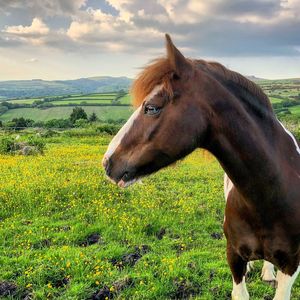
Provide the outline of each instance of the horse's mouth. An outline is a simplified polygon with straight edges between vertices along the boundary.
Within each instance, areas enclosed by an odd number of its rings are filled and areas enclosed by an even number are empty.
[[[140,180],[140,177],[129,176],[131,175],[127,172],[125,172],[122,177],[117,183],[118,186],[122,188],[125,188],[135,183]]]

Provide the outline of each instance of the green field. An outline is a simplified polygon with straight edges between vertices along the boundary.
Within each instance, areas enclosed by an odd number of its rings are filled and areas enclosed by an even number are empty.
[[[122,104],[131,104],[131,100],[132,102],[130,94],[126,94],[126,95],[119,99],[119,102]]]
[[[28,104],[32,104],[34,101],[41,100],[41,98],[32,98],[28,99],[21,99],[7,100],[7,102],[11,103]]]
[[[56,105],[80,104],[84,102],[91,104],[111,104],[115,99],[117,94],[115,93],[108,93],[106,94],[99,93],[95,94],[75,95],[67,96],[63,96],[51,97],[56,99],[56,100],[49,102],[53,105],[58,106]],[[42,98],[20,99],[7,100],[7,102],[17,104],[32,104],[34,101],[46,99],[47,97]],[[117,103],[124,104],[129,104],[131,103],[131,99],[129,94],[126,94],[126,95],[119,99]]]
[[[36,121],[46,121],[51,119],[68,118],[74,108],[70,106],[71,107],[56,107],[45,109],[30,108],[26,108],[12,109],[0,116],[0,120],[4,121],[8,121],[14,119],[12,118],[24,117],[32,119]],[[98,118],[104,121],[108,119],[126,119],[130,116],[132,112],[132,108],[127,106],[107,106],[103,107],[91,106],[82,106],[88,115],[94,112],[97,114]]]
[[[273,97],[269,97],[270,100],[272,104],[277,103],[283,102],[282,101],[282,99],[277,98]]]
[[[76,104],[78,105],[82,103],[82,102],[94,104],[110,104],[112,103],[112,99],[74,99],[63,99],[65,100],[57,101],[51,101],[51,104],[56,105],[61,105]]]
[[[291,113],[296,115],[300,117],[300,105],[298,105],[296,106],[290,107],[289,109]]]
[[[216,160],[204,152],[198,150],[181,162],[152,176],[125,190],[121,190],[106,179],[100,163],[110,137],[68,138],[61,136],[48,139],[45,155],[33,157],[0,155],[1,198],[0,223],[0,281],[15,285],[14,295],[5,299],[65,299],[89,299],[94,294],[106,289],[110,299],[184,299],[221,300],[230,298],[231,288],[231,275],[226,262],[225,241],[222,229],[224,207],[223,188],[223,172]],[[261,263],[257,263],[255,269],[246,279],[250,295],[252,300],[272,299],[275,290],[260,281],[260,269]],[[300,281],[298,278],[293,289],[293,300],[300,299]]]
[[[122,104],[131,105],[131,98],[128,93],[116,102],[112,101],[117,97],[117,93],[90,93],[88,94],[76,94],[65,96],[53,96],[50,103],[56,107],[44,110],[40,110],[33,108],[11,109],[1,115],[0,116],[0,120],[5,121],[9,121],[16,117],[23,117],[32,119],[35,121],[46,121],[52,118],[68,118],[72,110],[75,105],[80,105],[85,107],[88,114],[94,111],[99,115],[98,117],[103,120],[112,119],[125,119],[131,114],[127,112],[131,109],[129,108],[116,108],[112,106],[105,108],[100,105]],[[300,79],[287,79],[285,80],[260,80],[255,83],[261,86],[269,98],[280,118],[283,119],[291,112],[294,118],[300,116],[298,108],[300,101]],[[23,104],[31,104],[37,100],[42,100],[47,97],[42,98],[11,100],[7,102]],[[286,103],[293,101],[295,106],[286,105]],[[88,104],[93,104],[93,107],[89,106],[85,106],[82,102],[86,102]],[[66,105],[71,105],[74,104],[74,106],[66,107]]]

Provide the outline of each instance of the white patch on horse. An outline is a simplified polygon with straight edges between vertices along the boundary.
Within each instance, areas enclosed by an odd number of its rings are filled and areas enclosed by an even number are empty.
[[[246,285],[245,281],[245,277],[244,275],[242,282],[241,282],[238,284],[237,285],[233,279],[233,283],[232,298],[234,300],[249,300],[249,296]]]
[[[274,265],[271,263],[267,261],[264,261],[264,262],[261,274],[262,280],[267,282],[271,282],[276,280],[275,275]]]
[[[230,192],[233,188],[234,186],[232,182],[226,173],[224,175],[224,189],[225,201],[226,203]],[[225,224],[226,217],[224,214],[224,222]]]
[[[296,148],[296,150],[298,153],[299,155],[300,153],[300,148],[294,136],[290,131],[286,129],[284,125],[278,120],[278,121],[287,134],[290,136],[294,143]]]
[[[104,156],[105,159],[109,159],[113,154],[117,148],[120,144],[123,138],[130,130],[135,120],[139,114],[142,106],[139,106],[134,112],[128,120],[114,137],[110,143],[106,152]],[[152,98],[162,89],[163,85],[158,85],[145,97],[144,101],[150,100]]]
[[[291,276],[288,275],[283,273],[280,271],[277,272],[277,276],[276,278],[278,285],[277,287],[275,296],[273,300],[288,300],[290,299],[292,286],[298,275],[300,271],[300,266],[299,266],[295,273]]]
[[[227,201],[229,194],[233,188],[234,186],[232,182],[226,173],[224,175],[224,187],[225,201]]]

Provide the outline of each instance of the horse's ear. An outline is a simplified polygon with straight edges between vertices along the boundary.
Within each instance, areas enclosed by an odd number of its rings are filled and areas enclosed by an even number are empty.
[[[166,39],[166,43],[167,57],[171,64],[174,70],[179,77],[182,77],[183,74],[187,74],[191,70],[191,66],[187,60],[182,54],[175,46],[172,41],[168,33],[165,35]]]

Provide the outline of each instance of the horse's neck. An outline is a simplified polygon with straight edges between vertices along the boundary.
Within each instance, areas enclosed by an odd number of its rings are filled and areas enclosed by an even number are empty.
[[[280,195],[285,188],[284,177],[289,176],[289,180],[300,181],[300,156],[299,149],[290,135],[285,129],[277,120],[272,112],[266,112],[265,117],[258,116],[254,113],[252,114],[243,109],[237,110],[231,107],[230,112],[218,112],[217,120],[212,128],[211,140],[206,148],[214,154],[220,162],[224,169],[240,192],[256,201]]]

